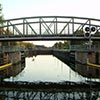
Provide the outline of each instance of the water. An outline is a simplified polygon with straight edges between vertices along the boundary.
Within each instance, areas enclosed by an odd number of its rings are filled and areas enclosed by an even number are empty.
[[[71,68],[59,60],[55,57],[51,55],[39,55],[41,56],[26,58],[25,61],[26,59],[25,63],[26,62],[25,66],[26,66],[22,72],[17,75],[17,76],[12,78],[12,76],[10,79],[6,79],[6,80],[21,81],[27,81],[32,82],[37,81],[50,82],[54,82],[69,81],[84,81],[84,78],[81,76],[77,74],[77,73],[70,69]]]
[[[22,71],[17,75],[14,77],[10,77],[9,79],[5,79],[5,80],[16,81],[22,81],[35,82],[33,81],[38,82],[42,81],[45,82],[54,82],[71,81],[85,81],[85,78],[84,78],[77,73],[70,69],[71,68],[59,60],[55,57],[51,55],[39,55],[41,56],[26,58],[25,61],[26,59],[25,63],[26,62],[25,66],[26,66],[23,71]],[[29,99],[34,100],[41,100],[40,98],[42,95],[45,99],[44,100],[55,100],[55,98],[59,98],[56,100],[69,100],[68,98],[72,98],[70,100],[81,100],[81,96],[85,97],[84,98],[88,97],[89,94],[85,94],[85,92],[79,92],[81,93],[76,92],[72,93],[74,92],[64,93],[63,92],[59,93],[61,92],[55,93],[56,92],[52,93],[48,93],[47,91],[48,96],[46,96],[45,92],[40,92],[28,91],[22,92],[24,91],[15,92],[17,91],[13,92],[15,91],[11,91],[7,94],[9,94],[9,98],[11,98],[8,100],[13,100],[13,96],[18,98],[17,94],[16,96],[15,94],[19,93],[20,95],[19,97],[21,98],[26,98],[26,100],[31,100]],[[83,99],[86,100],[91,100],[89,99]],[[98,94],[99,94],[99,92],[95,92]],[[94,91],[93,94],[91,91],[90,95],[92,93],[93,95]],[[36,95],[36,96],[34,95],[35,93]],[[27,96],[28,94],[29,96],[29,97]],[[26,96],[25,94],[26,92]],[[31,93],[31,97],[30,95]],[[99,100],[99,98],[97,99]],[[20,99],[22,100],[24,99]],[[33,98],[34,96],[34,99]],[[49,99],[48,98],[49,96]],[[66,96],[66,99],[65,98]]]

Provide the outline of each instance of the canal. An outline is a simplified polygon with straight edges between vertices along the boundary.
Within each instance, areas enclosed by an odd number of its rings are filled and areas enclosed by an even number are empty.
[[[15,100],[13,99],[20,100],[100,100],[99,96],[100,92],[98,91],[91,91],[91,85],[88,84],[89,88],[89,91],[84,91],[86,92],[81,91],[81,89],[77,89],[75,88],[69,91],[65,90],[67,91],[61,90],[60,92],[59,89],[53,90],[50,88],[46,90],[46,88],[42,86],[49,86],[52,87],[52,83],[54,86],[56,83],[72,81],[74,83],[75,82],[80,83],[78,82],[85,82],[86,78],[83,77],[76,72],[73,71],[69,66],[65,64],[55,57],[51,55],[37,55],[39,56],[27,57],[25,59],[25,67],[22,66],[22,64],[16,65],[18,66],[11,66],[14,68],[10,68],[15,72],[10,71],[10,73],[18,73],[18,74],[13,75],[13,74],[8,78],[5,78],[5,81],[9,82],[7,83],[4,84],[8,84],[8,87],[9,87],[9,84],[12,84],[11,89],[10,91],[10,88],[5,88],[6,89],[8,89],[4,93],[4,88],[2,88],[1,89],[1,94],[0,92],[1,97],[0,98],[4,98],[1,100]],[[28,90],[26,89],[25,91],[25,88],[22,89],[23,86],[29,86],[28,89],[31,85],[34,90]],[[32,82],[36,85],[34,86],[35,85],[32,86]],[[81,87],[84,90],[85,87],[83,83],[84,88]],[[26,83],[22,85],[23,82],[25,82]],[[43,85],[44,83],[41,82],[45,82],[45,84],[46,85]],[[67,86],[65,86],[64,89],[67,88]],[[21,89],[22,90],[15,89],[17,88]],[[26,82],[30,82],[30,84],[28,83]],[[10,83],[10,81],[11,81],[13,82]],[[65,85],[64,83],[62,86]],[[19,86],[23,85],[22,86],[22,87]],[[19,71],[19,73],[18,72],[16,71]],[[13,85],[15,84],[16,86]],[[74,86],[73,84],[71,85]],[[78,85],[79,88],[79,83]],[[38,84],[39,82],[39,86]],[[59,88],[58,86],[57,88]],[[72,92],[74,91],[76,92]],[[94,94],[95,92],[95,96]],[[17,83],[19,84],[16,84]],[[38,86],[40,87],[37,87]],[[15,88],[12,88],[13,87]],[[61,92],[62,91],[64,92]]]
[[[39,55],[35,57],[33,56],[34,57],[29,57],[25,58],[25,68],[17,75],[13,77],[7,78],[4,80],[11,81],[25,81],[32,82],[37,81],[50,82],[54,82],[69,81],[83,81],[86,79],[84,78],[76,72],[75,72],[68,66],[55,57],[51,55]]]

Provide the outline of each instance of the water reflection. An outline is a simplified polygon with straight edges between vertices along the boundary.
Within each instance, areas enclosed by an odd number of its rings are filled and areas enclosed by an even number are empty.
[[[82,81],[85,79],[81,76],[76,72],[75,72],[72,70],[66,65],[55,57],[51,55],[44,55],[46,56],[41,55],[39,57],[38,55],[35,59],[34,57],[26,58],[26,64],[25,64],[26,66],[24,70],[16,76],[14,77],[13,78],[14,81],[27,81],[31,82],[36,81],[45,81],[43,82],[48,81],[52,82],[67,81]],[[10,80],[8,79],[6,79],[6,80]],[[11,80],[11,77],[10,79]]]
[[[75,67],[75,71],[84,77],[89,78],[96,79],[94,80],[99,79],[100,79],[100,68],[94,67],[89,66],[85,64],[79,63],[76,62]]]
[[[25,63],[25,65],[20,64],[15,66],[11,67],[12,70],[9,70],[14,74],[9,74],[10,79],[6,77],[6,81],[19,81],[19,83],[22,83],[22,81],[29,81],[25,83],[29,84],[28,83],[28,82],[41,81],[45,82],[45,83],[49,82],[53,82],[70,81],[85,81],[85,78],[84,78],[76,72],[70,69],[71,68],[59,60],[55,57],[51,55],[44,55],[46,56],[40,55],[40,56],[34,57],[27,57]],[[18,95],[15,96],[15,94],[20,94],[21,98],[27,98],[27,100],[31,100],[28,98],[31,98],[30,93],[33,96],[37,95],[35,96],[36,100],[41,100],[40,98],[41,96],[46,98],[46,96],[45,95],[47,94],[51,97],[48,99],[44,99],[47,100],[51,100],[52,97],[52,100],[57,100],[53,97],[56,97],[57,99],[58,100],[68,100],[66,99],[75,100],[83,100],[83,97],[88,99],[84,99],[85,100],[90,100],[91,96],[92,98],[92,93],[94,96],[94,92],[98,98],[99,94],[99,92],[95,92],[90,90],[89,92],[75,92],[71,91],[67,93],[68,92],[54,92],[54,91],[51,93],[39,91],[35,92],[31,91],[22,91],[18,90],[20,91],[7,91],[5,92],[4,93],[9,95],[9,98],[12,97],[17,97],[18,99]],[[93,99],[91,100],[96,100],[97,99]],[[9,99],[11,100],[13,100],[14,99]],[[17,82],[13,82],[15,83]],[[43,94],[44,92],[45,94]]]
[[[15,64],[14,65],[9,67],[5,69],[0,71],[0,78],[1,80],[5,78],[9,78],[8,79],[12,77],[16,77],[19,73],[23,72],[22,71],[25,67],[25,63],[20,63],[22,62]]]

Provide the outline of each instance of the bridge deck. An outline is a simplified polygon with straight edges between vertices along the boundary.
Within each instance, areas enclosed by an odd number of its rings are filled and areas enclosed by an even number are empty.
[[[22,90],[26,91],[24,90],[33,91],[45,91],[54,92],[52,91],[61,92],[69,92],[71,91],[76,92],[74,91],[79,92],[89,92],[91,90],[96,91],[100,91],[100,83],[98,82],[85,82],[87,83],[81,82],[73,82],[65,81],[67,82],[58,83],[46,82],[42,82],[36,83],[38,82],[34,83],[36,82],[1,82],[0,85],[0,90],[15,90],[20,91],[20,90],[24,91]]]

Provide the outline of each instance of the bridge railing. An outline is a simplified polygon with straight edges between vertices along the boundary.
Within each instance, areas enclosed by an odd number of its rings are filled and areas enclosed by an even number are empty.
[[[70,48],[70,50],[77,51],[100,51],[100,45],[71,45]]]
[[[90,45],[92,46],[88,45],[70,45],[69,48],[65,49],[61,48],[63,49],[56,49],[58,48],[53,49],[55,48],[51,49],[34,49],[35,50],[53,50],[66,51],[100,51],[100,45]],[[0,46],[0,52],[9,52],[22,51],[29,51],[29,50],[24,48],[20,46]],[[33,49],[32,49],[32,50],[33,50]]]
[[[62,51],[67,52],[65,51],[70,51],[68,52],[73,51],[87,51],[85,52],[90,51],[100,51],[100,45],[90,45],[92,46],[88,45],[70,45],[69,47],[65,49],[64,48],[60,49],[62,48],[58,49],[60,48],[53,48],[53,50]]]
[[[21,51],[25,51],[23,50],[25,49],[20,46],[0,46],[0,52],[12,52]]]

